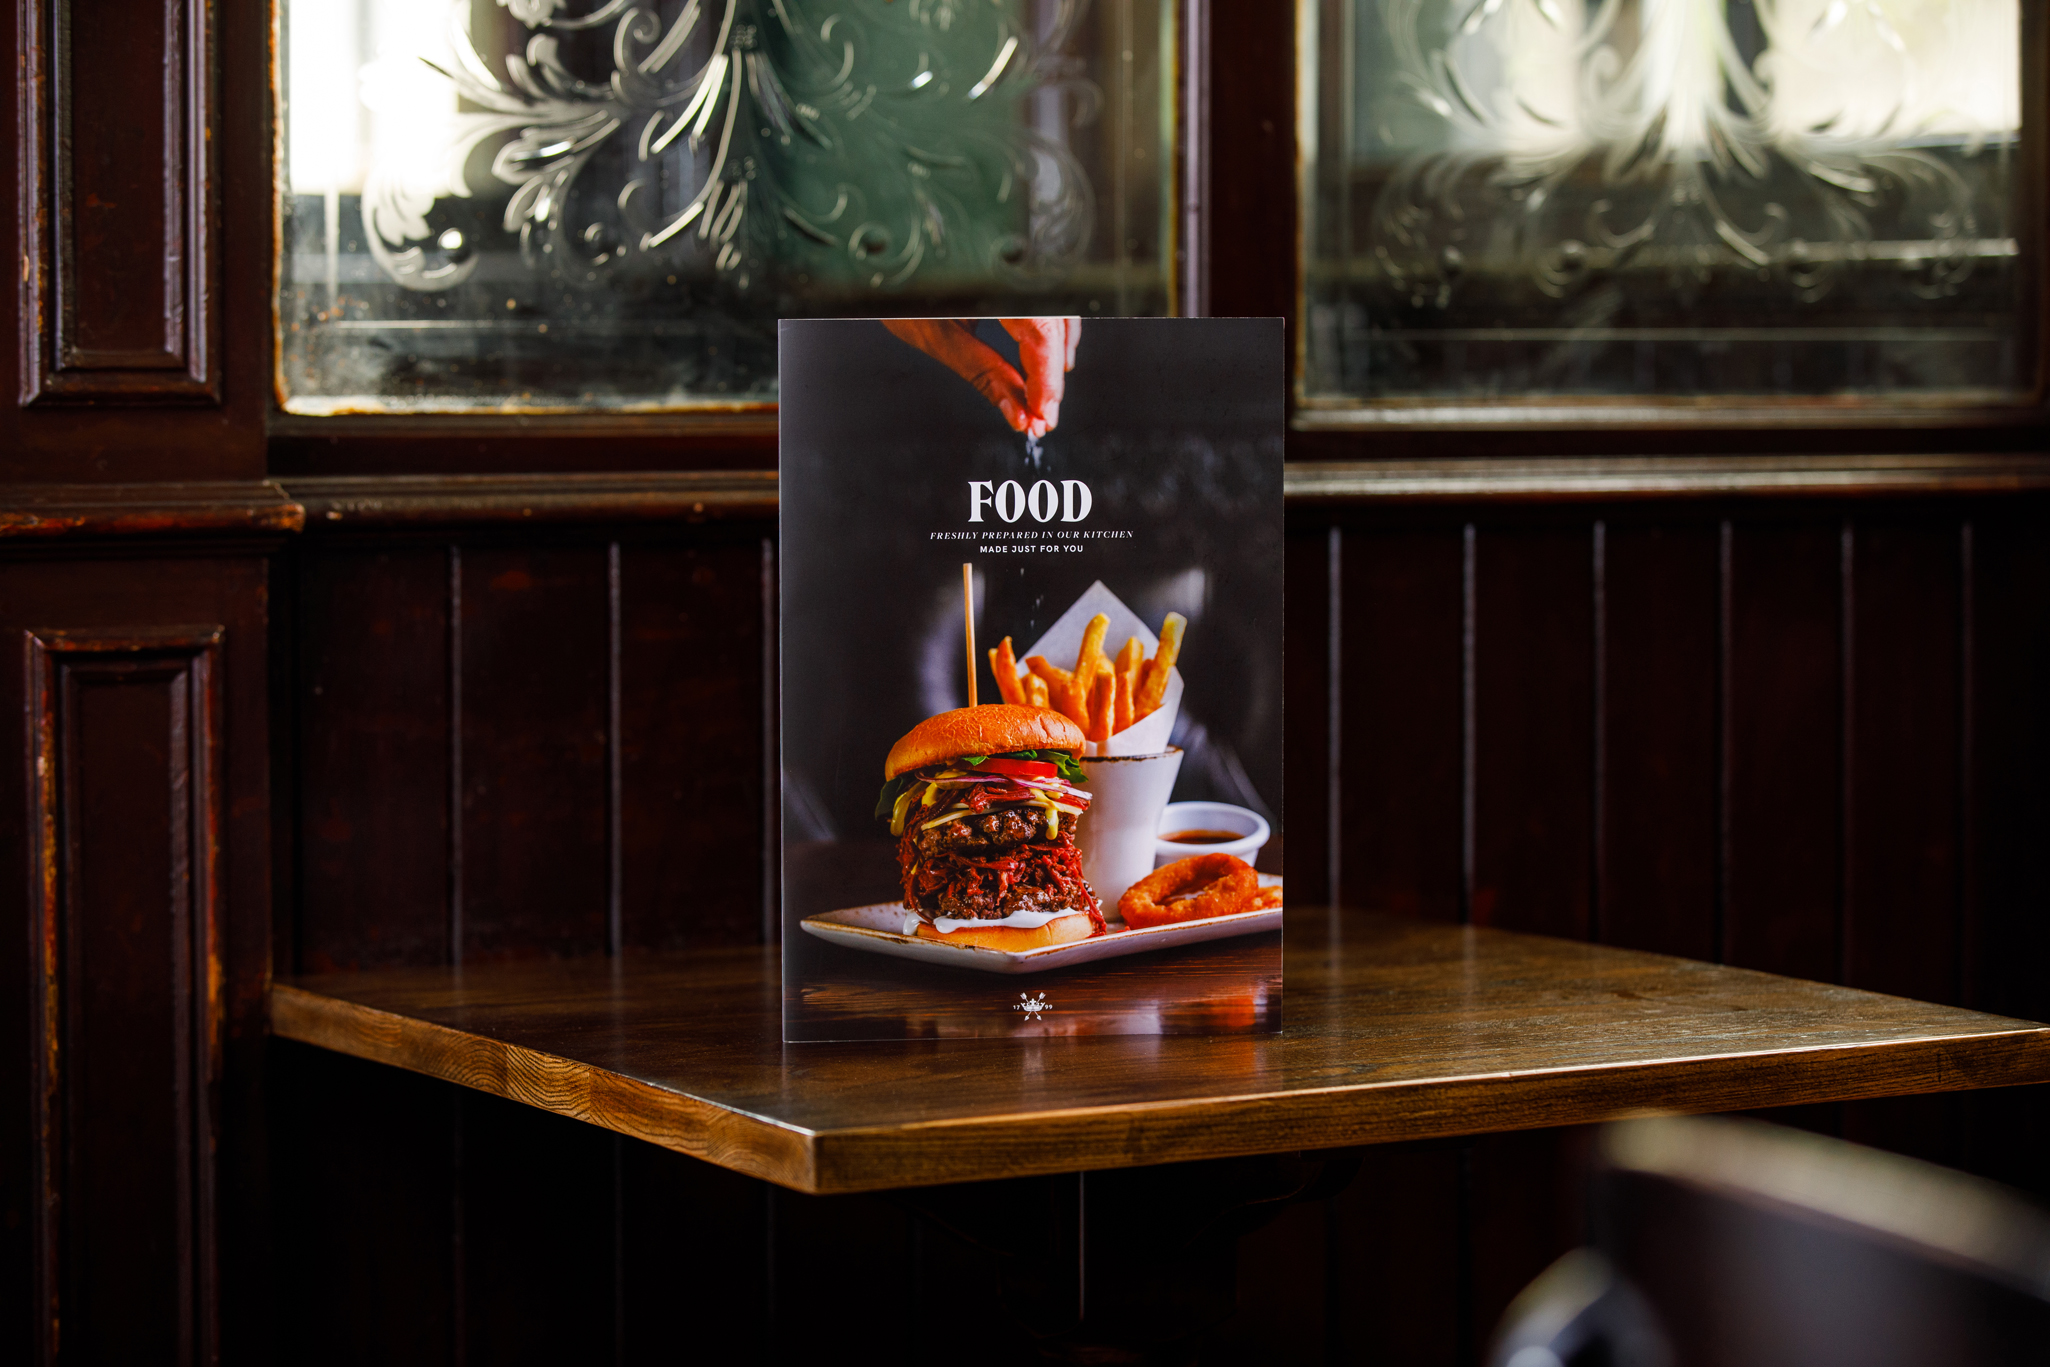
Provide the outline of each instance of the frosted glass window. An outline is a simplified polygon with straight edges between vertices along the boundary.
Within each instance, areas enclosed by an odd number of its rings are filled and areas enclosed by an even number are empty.
[[[2021,19],[2017,0],[1339,0],[1304,7],[1302,137],[1306,154],[1302,406],[1306,421],[1380,421],[1441,403],[1554,404],[1560,399],[1884,400],[1931,405],[2012,401],[2034,386],[2035,280],[2021,202]]]
[[[1170,307],[1174,10],[1168,0],[556,0],[289,0],[281,7],[283,138],[278,386],[286,412],[647,411],[761,405],[775,400],[775,320],[786,315],[1164,314]]]

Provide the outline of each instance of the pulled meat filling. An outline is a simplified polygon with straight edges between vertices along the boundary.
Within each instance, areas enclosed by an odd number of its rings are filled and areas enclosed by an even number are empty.
[[[1084,878],[1073,841],[1077,818],[1063,815],[1057,836],[1045,837],[1045,812],[1037,806],[1006,806],[925,829],[921,817],[929,819],[932,809],[913,810],[898,847],[906,907],[930,919],[999,920],[1017,912],[1089,913],[1098,934],[1105,928],[1100,909]]]

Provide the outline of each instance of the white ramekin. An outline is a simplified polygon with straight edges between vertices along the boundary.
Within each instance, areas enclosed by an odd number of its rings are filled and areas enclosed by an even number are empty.
[[[1162,811],[1156,831],[1154,862],[1156,868],[1183,858],[1214,853],[1231,854],[1252,864],[1271,836],[1270,824],[1257,812],[1231,804],[1202,801],[1168,803]],[[1171,832],[1198,829],[1242,832],[1240,839],[1213,844],[1188,844],[1168,841],[1157,837]]]

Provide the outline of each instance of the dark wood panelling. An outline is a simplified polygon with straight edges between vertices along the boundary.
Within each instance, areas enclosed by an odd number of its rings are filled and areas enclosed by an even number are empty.
[[[443,527],[653,522],[684,525],[735,518],[774,518],[778,486],[776,472],[726,469],[699,473],[559,474],[542,477],[433,475],[286,476],[292,496],[307,508],[308,526],[315,532],[353,532],[370,528]],[[607,465],[614,461],[614,442],[606,443]]]
[[[457,478],[523,475],[530,488],[567,478],[571,492],[592,468],[593,451],[602,450],[604,471],[646,473],[658,486],[676,471],[700,471],[721,477],[740,472],[773,478],[777,458],[776,423],[773,407],[756,412],[637,415],[625,414],[500,417],[437,415],[425,420],[405,417],[273,418],[268,470],[296,485],[305,477],[332,486],[333,497],[355,499],[365,476],[411,483],[423,470]],[[593,515],[602,519],[623,515],[608,511]]]
[[[0,923],[17,928],[0,939],[0,1086],[18,1123],[0,1128],[0,1272],[0,1358],[33,1361],[49,1329],[48,1304],[35,1305],[37,1235],[56,1230],[59,1245],[44,1261],[59,1297],[66,1360],[175,1361],[177,1348],[201,1354],[218,1308],[220,1358],[267,1340],[262,1064],[271,952],[265,560],[256,552],[188,543],[15,549],[0,559],[0,630],[13,664],[0,670],[0,712],[18,719],[0,734],[0,833]],[[34,928],[46,917],[48,883],[32,872],[37,803],[60,812],[56,887],[66,937],[57,944],[56,1021],[31,1010],[30,988],[48,989]],[[52,1210],[35,1199],[30,1119],[47,1103],[60,1121],[49,1177],[62,1183],[64,1203]],[[30,678],[39,671],[58,714],[40,775],[32,758]],[[59,1036],[53,1097],[29,1073],[52,1027]],[[201,665],[218,704],[209,712],[194,697]],[[48,642],[44,670],[31,672],[30,633]],[[50,668],[71,676],[71,697],[48,688]]]
[[[214,240],[212,6],[193,0],[166,0],[122,13],[119,35],[105,31],[69,0],[34,0],[21,6],[18,32],[20,216],[25,235],[21,281],[21,402],[210,401],[219,397]]]
[[[1444,449],[1420,458],[1293,459],[1286,467],[1285,494],[1298,509],[1324,503],[1335,508],[1368,503],[1491,505],[1594,500],[1689,502],[1738,496],[1770,500],[1846,496],[1879,500],[1906,496],[2014,493],[2050,487],[2050,457],[2034,451],[2006,453],[1813,456],[1731,454],[1726,447],[1721,455],[1585,456],[1578,451],[1536,459],[1527,452],[1448,459]],[[1299,440],[1291,455],[1310,454]]]
[[[762,933],[764,591],[768,552],[756,528],[706,528],[682,540],[577,541],[536,546],[342,537],[307,546],[293,557],[298,761],[297,951],[304,964],[438,963],[458,954],[494,957],[593,952],[618,942],[645,948],[756,941]],[[460,789],[464,821],[450,829],[451,784]]]
[[[1842,532],[1834,522],[1739,524],[1734,530],[1731,573],[1729,847],[1724,962],[1828,982],[1838,976],[1843,666],[1842,640]]]
[[[647,1145],[614,1138],[620,1164],[619,1281],[616,1288],[622,1363],[635,1367],[666,1367],[678,1359],[678,1323],[752,1325],[769,1323],[769,1188],[748,1178]]]
[[[29,633],[27,662],[34,913],[33,1017],[39,1024],[33,1102],[39,1362],[214,1361],[218,1258],[214,1214],[224,977],[218,859],[221,844],[218,663],[223,629],[210,627]]]
[[[1953,1002],[1960,998],[1959,835],[1962,713],[1959,679],[1962,658],[1960,528],[1954,520],[1913,524],[1861,520],[1854,526],[1849,568],[1852,584],[1852,681],[1848,776],[1849,840],[1845,892],[1844,981],[1852,985],[1930,1001]]]
[[[2050,538],[2041,520],[1992,511],[1972,523],[1972,689],[1971,766],[1967,930],[1970,959],[1963,1000],[1986,1009],[2013,1010],[2033,1019],[2050,1019],[2050,929],[2050,810],[2050,578]]]
[[[763,547],[759,539],[722,537],[701,545],[626,545],[619,554],[622,886],[623,942],[632,947],[673,948],[694,944],[755,943],[762,934],[764,809],[761,761]]]
[[[810,1197],[778,1192],[765,1195],[770,1251],[770,1292],[774,1299],[761,1352],[766,1360],[798,1363],[826,1361],[848,1350],[869,1355],[876,1361],[906,1361],[916,1346],[917,1329],[904,1307],[942,1298],[947,1269],[914,1264],[910,1214],[876,1197]],[[966,1360],[982,1356],[1002,1334],[1002,1271],[985,1262],[978,1287],[994,1304],[980,1334],[958,1345]],[[905,1274],[892,1293],[893,1270]]]
[[[1604,528],[1601,652],[1600,814],[1595,925],[1603,942],[1709,960],[1718,954],[1717,916],[1720,887],[1719,786],[1721,779],[1721,534],[1714,523],[1677,526],[1611,521]]]
[[[374,1361],[398,1367],[447,1367],[461,1360],[454,1356],[457,1258],[454,1114],[459,1100],[453,1088],[281,1040],[271,1045],[268,1090],[274,1187],[291,1218],[280,1220],[273,1234],[277,1257],[292,1273],[279,1279],[273,1359],[320,1367],[355,1367]]]
[[[0,486],[0,538],[13,541],[151,536],[203,537],[298,532],[304,524],[304,510],[273,483],[249,481],[142,485],[93,485],[59,484]]]
[[[1402,1146],[1363,1150],[1359,1176],[1332,1200],[1330,1232],[1332,1303],[1330,1362],[1403,1364],[1418,1367],[1452,1367],[1457,1360],[1466,1238],[1461,1226],[1463,1163],[1458,1146]]]
[[[1211,228],[1201,272],[1207,281],[1210,314],[1222,317],[1295,315],[1295,259],[1286,245],[1296,242],[1296,149],[1291,117],[1295,104],[1293,12],[1248,5],[1210,4],[1212,59],[1209,72],[1212,95],[1209,130]]]
[[[612,668],[608,552],[601,546],[539,549],[470,548],[459,553],[458,639],[460,843],[458,850],[455,953],[459,959],[601,953],[607,946],[610,858],[609,682]]]
[[[548,1367],[571,1362],[614,1363],[618,1320],[613,1289],[618,1271],[617,1145],[611,1135],[492,1097],[465,1092],[459,1096],[461,1322],[456,1361],[501,1367]]]
[[[1482,527],[1475,538],[1473,860],[1471,915],[1474,923],[1579,938],[1590,931],[1593,779],[1594,546],[1588,527]]]
[[[295,960],[306,972],[332,967],[448,962],[450,954],[450,552],[434,547],[338,548],[295,560],[297,836]]]
[[[1846,788],[1848,845],[1844,878],[1843,981],[1927,1001],[1958,1001],[1963,976],[1959,865],[1963,721],[1960,680],[1963,662],[1961,527],[1957,520],[1863,518],[1854,523],[1849,561],[1852,659]],[[1949,1097],[1881,1099],[1843,1106],[1840,1135],[1940,1163],[1959,1162],[1963,1106]]]
[[[1982,509],[1968,524],[1969,684],[1968,773],[1964,827],[1964,1001],[1998,1003],[2031,1019],[2050,1019],[2050,892],[2050,745],[2050,547],[2042,522],[2015,509]],[[2050,1088],[2034,1088],[1976,1100],[1961,1107],[1959,1163],[2050,1200]]]
[[[1341,735],[1335,799],[1338,815],[1338,898],[1345,903],[1444,921],[1458,921],[1462,908],[1462,619],[1465,537],[1457,524],[1426,530],[1355,530],[1346,534],[1341,549],[1338,694]],[[1319,709],[1325,699],[1310,696],[1302,706]],[[1290,735],[1294,738],[1298,712],[1291,710]]]

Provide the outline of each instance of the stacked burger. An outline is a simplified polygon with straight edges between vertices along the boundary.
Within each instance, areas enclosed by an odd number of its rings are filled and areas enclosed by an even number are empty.
[[[918,724],[893,747],[886,760],[886,781],[875,812],[897,838],[908,934],[1013,951],[1071,942],[1104,933],[1105,923],[1097,899],[1084,879],[1075,842],[1076,826],[1090,804],[1077,758],[1083,750],[1084,734],[1072,720],[1049,708],[997,703],[948,711]]]

